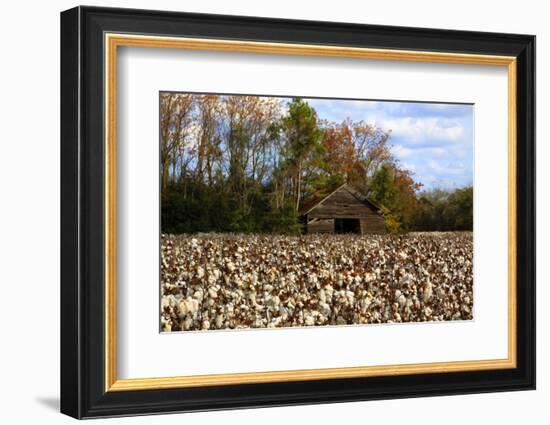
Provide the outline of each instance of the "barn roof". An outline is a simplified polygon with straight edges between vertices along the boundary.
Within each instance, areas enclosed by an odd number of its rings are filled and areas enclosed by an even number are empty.
[[[306,215],[319,206],[333,195],[338,192],[342,190],[346,190],[350,193],[360,201],[368,205],[372,208],[376,210],[379,214],[383,214],[382,208],[373,202],[363,195],[357,190],[347,183],[345,183],[338,187],[329,193],[327,194],[321,194],[313,195],[307,198],[304,203],[300,211],[300,215]]]

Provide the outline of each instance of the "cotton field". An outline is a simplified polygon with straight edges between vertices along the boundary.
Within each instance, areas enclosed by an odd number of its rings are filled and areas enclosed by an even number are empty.
[[[311,235],[295,236],[223,234],[161,235],[161,326],[163,331],[204,330],[408,322],[459,320],[473,319],[473,241],[471,232],[451,233],[413,233],[402,236],[348,235]]]

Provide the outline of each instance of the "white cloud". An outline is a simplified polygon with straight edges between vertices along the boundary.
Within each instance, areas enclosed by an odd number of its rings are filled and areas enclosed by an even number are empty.
[[[428,166],[430,170],[437,174],[446,175],[460,175],[464,174],[465,168],[464,163],[448,163],[444,164],[433,160],[428,161]]]
[[[377,101],[354,100],[352,100],[345,103],[349,103],[349,105],[352,106],[357,109],[371,109],[380,108],[381,104],[381,102]]]
[[[472,117],[473,107],[466,105],[458,105],[387,101],[338,100],[321,99],[306,99],[317,110],[320,118],[340,122],[348,117],[355,121],[361,121],[391,131],[390,143],[392,152],[399,161],[401,166],[414,173],[414,179],[423,184],[425,188],[436,187],[450,188],[471,184],[473,178],[472,169],[473,150]]]
[[[411,157],[411,155],[415,152],[411,149],[403,146],[403,145],[398,144],[392,146],[392,152],[396,155],[398,159],[403,160],[403,159]]]
[[[465,133],[464,127],[458,122],[446,119],[438,118],[420,118],[404,117],[402,118],[384,119],[377,124],[388,130],[392,130],[392,134],[405,139],[413,143],[419,143],[427,140],[456,141],[462,139]]]
[[[417,167],[414,164],[406,162],[402,162],[401,165],[404,168],[414,173],[415,172],[417,171]]]
[[[445,156],[447,152],[447,150],[440,147],[435,147],[437,148],[433,148],[429,149],[429,151],[432,156],[439,157]]]

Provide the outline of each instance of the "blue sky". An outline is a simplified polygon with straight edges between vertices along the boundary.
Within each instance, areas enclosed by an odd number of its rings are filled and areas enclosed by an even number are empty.
[[[323,99],[304,99],[315,108],[320,118],[336,122],[340,122],[349,117],[354,121],[364,121],[386,130],[391,130],[390,142],[394,154],[399,160],[401,165],[414,173],[415,180],[423,184],[423,189],[441,188],[450,189],[473,184],[473,105],[465,105],[434,103],[422,103],[387,101],[341,100]]]

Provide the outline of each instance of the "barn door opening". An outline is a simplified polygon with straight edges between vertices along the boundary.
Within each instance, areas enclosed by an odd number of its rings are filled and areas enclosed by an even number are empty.
[[[347,218],[340,219],[336,218],[334,222],[335,228],[335,233],[339,234],[350,233],[354,233],[361,234],[360,227],[360,219],[345,219]]]

